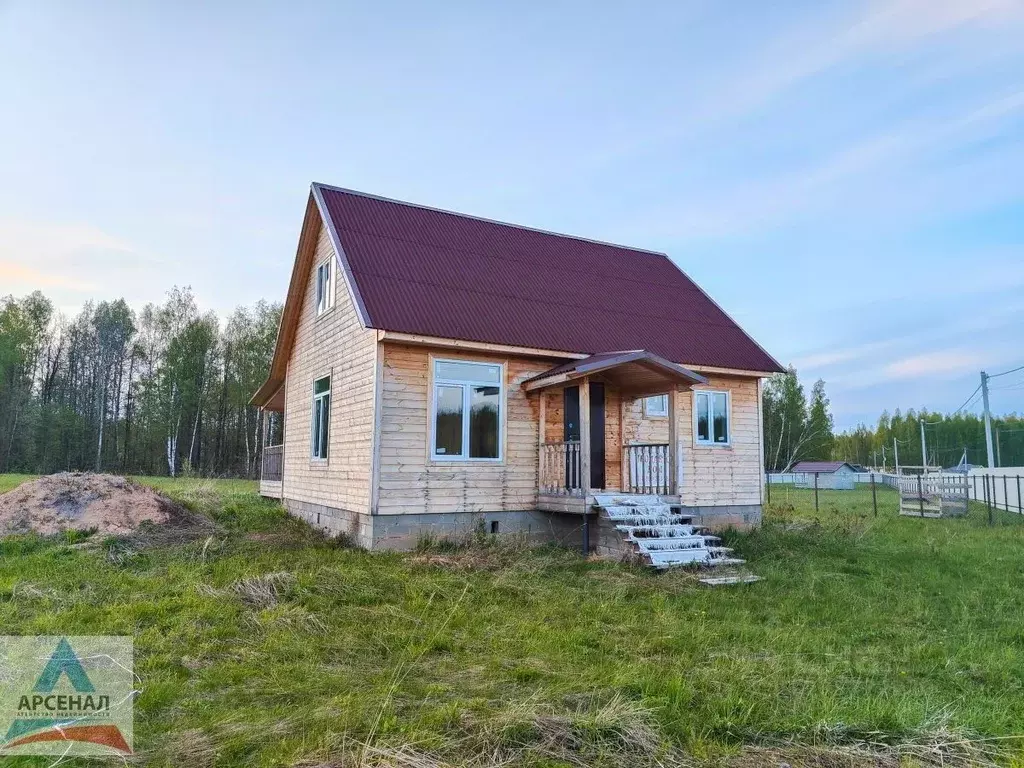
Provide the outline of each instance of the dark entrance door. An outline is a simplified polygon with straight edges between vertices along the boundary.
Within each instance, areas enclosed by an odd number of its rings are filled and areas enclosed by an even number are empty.
[[[603,383],[591,382],[590,387],[590,447],[591,455],[590,488],[595,489],[604,489],[605,485],[605,392]],[[568,387],[564,390],[564,441],[580,441],[580,400],[578,387]],[[571,485],[569,466],[567,462],[566,481],[567,486]]]

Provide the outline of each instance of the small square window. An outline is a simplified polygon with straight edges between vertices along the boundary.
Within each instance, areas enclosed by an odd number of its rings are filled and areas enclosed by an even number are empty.
[[[668,395],[659,395],[644,398],[644,409],[646,417],[667,417],[668,413]]]

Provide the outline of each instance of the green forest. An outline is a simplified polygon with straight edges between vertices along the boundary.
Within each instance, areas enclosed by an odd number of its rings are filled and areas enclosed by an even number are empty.
[[[74,318],[56,312],[51,300],[38,291],[22,298],[0,297],[0,472],[46,473],[63,470],[97,470],[150,475],[257,476],[263,441],[259,412],[247,402],[265,378],[272,354],[282,307],[262,301],[236,309],[224,322],[214,313],[201,311],[190,289],[174,287],[163,303],[133,310],[124,299],[86,304]],[[986,464],[983,420],[972,412],[944,415],[927,409],[883,412],[876,424],[836,434],[824,382],[818,379],[807,392],[793,368],[766,381],[763,392],[766,469],[783,472],[799,460],[833,458],[867,466],[894,466],[894,439],[902,465],[921,465],[920,421],[924,419],[929,465],[958,465],[966,448],[969,463]],[[1024,466],[1024,420],[1014,415],[993,419],[998,466]]]
[[[0,297],[0,472],[48,473],[63,470],[91,470],[153,475],[255,476],[258,472],[262,436],[259,413],[247,402],[265,377],[274,347],[281,307],[261,301],[251,307],[238,307],[223,324],[214,312],[201,312],[190,289],[175,287],[161,305],[148,304],[136,313],[124,299],[86,304],[74,318],[55,312],[52,301],[38,291],[22,298]]]

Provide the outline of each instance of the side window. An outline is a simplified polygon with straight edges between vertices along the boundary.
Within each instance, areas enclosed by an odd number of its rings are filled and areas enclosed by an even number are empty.
[[[709,391],[699,390],[694,392],[694,402],[695,438],[697,443],[704,444],[727,445],[730,441],[730,421],[729,410],[730,400],[728,391]]]
[[[316,277],[316,315],[319,316],[333,306],[334,300],[334,273],[332,259],[328,259],[317,266]]]
[[[314,381],[313,390],[313,401],[311,425],[311,455],[313,459],[324,460],[328,459],[330,408],[330,381],[330,376],[325,376]]]
[[[667,417],[668,413],[668,395],[659,395],[644,398],[644,412],[646,417]]]
[[[436,460],[493,460],[501,458],[501,413],[504,395],[503,370],[502,365],[459,361],[436,360],[434,364],[432,457]]]

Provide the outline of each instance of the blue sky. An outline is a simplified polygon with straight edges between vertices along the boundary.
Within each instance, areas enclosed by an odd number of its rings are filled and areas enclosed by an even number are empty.
[[[224,314],[240,303],[283,298],[309,182],[315,180],[504,220],[666,251],[777,358],[797,366],[804,379],[825,378],[838,427],[874,420],[884,407],[955,409],[976,388],[981,367],[994,372],[1024,364],[1024,0],[903,0],[854,2],[477,3],[52,2],[0,0],[0,294],[41,289],[71,313],[86,299],[124,296],[136,306],[158,300],[172,284],[191,284],[202,303]],[[998,411],[1024,411],[1024,376],[1008,376],[992,397]]]

